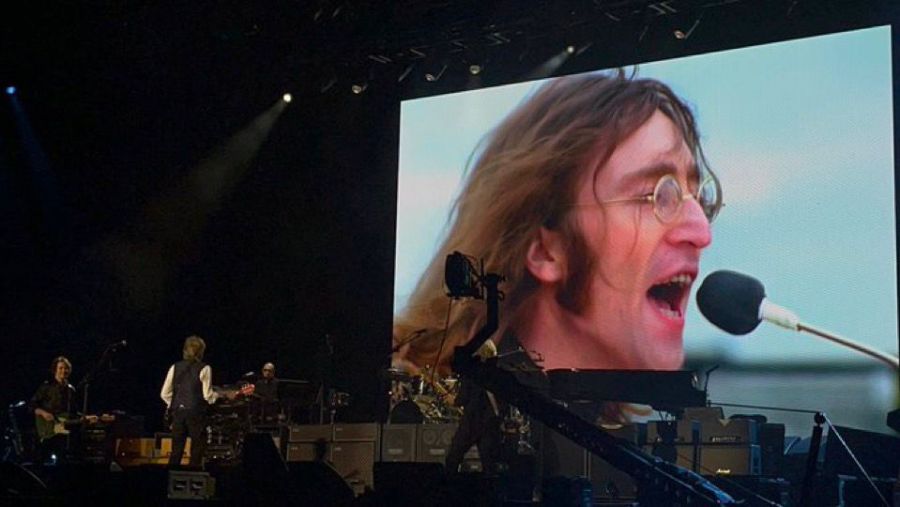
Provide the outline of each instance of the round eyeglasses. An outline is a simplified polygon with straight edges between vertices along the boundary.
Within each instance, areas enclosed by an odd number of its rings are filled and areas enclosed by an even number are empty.
[[[680,214],[684,200],[694,199],[700,206],[709,223],[713,222],[723,206],[720,184],[714,176],[708,176],[700,183],[695,193],[685,193],[673,174],[664,174],[655,185],[653,194],[626,198],[598,201],[597,205],[607,205],[636,202],[652,203],[655,215],[662,223],[668,223],[676,219]],[[592,206],[590,205],[576,205],[580,206]]]

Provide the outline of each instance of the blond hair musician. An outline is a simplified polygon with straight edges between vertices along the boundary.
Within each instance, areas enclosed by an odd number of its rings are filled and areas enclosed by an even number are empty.
[[[206,346],[204,340],[193,334],[185,339],[182,351],[182,360],[175,363],[168,369],[160,395],[171,414],[173,439],[173,447],[168,466],[180,465],[183,455],[187,437],[190,436],[192,443],[190,466],[195,467],[202,466],[202,461],[205,450],[205,415],[206,407],[218,400],[218,394],[213,391],[211,382],[212,374],[211,367],[202,361]]]

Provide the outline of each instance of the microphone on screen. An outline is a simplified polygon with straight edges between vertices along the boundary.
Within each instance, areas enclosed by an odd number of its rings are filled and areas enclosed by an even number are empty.
[[[866,345],[801,322],[795,313],[772,302],[767,298],[763,284],[755,278],[735,271],[721,270],[712,273],[705,278],[697,292],[696,298],[699,309],[706,319],[724,331],[736,335],[744,335],[754,330],[763,320],[791,330],[809,333],[870,356],[891,366],[895,369],[900,369],[900,358],[876,350]]]
[[[710,322],[730,334],[743,335],[752,331],[764,320],[791,330],[798,331],[799,319],[795,313],[772,302],[767,298],[763,284],[757,279],[741,273],[727,270],[721,270],[712,273],[705,278],[697,292],[696,298],[700,311]]]

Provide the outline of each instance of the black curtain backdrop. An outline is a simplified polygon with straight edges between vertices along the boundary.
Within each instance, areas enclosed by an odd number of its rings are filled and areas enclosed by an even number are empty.
[[[359,11],[337,2],[218,2],[202,1],[151,6],[128,2],[20,6],[17,15],[0,16],[0,86],[17,85],[17,109],[5,94],[0,97],[0,363],[5,383],[0,404],[29,398],[56,355],[65,354],[74,362],[73,381],[80,381],[110,342],[129,342],[95,378],[91,387],[91,411],[118,409],[146,416],[148,430],[158,429],[162,404],[157,397],[167,366],[180,356],[182,340],[191,333],[205,337],[216,384],[225,384],[271,360],[282,378],[325,379],[354,396],[342,419],[372,420],[384,415],[377,372],[387,364],[390,346],[399,99],[464,89],[469,78],[464,67],[449,69],[439,83],[426,83],[418,66],[400,83],[396,73],[371,83],[363,95],[350,94],[351,60],[380,68],[366,55],[382,51],[371,35],[400,47],[403,32],[417,45],[427,33],[447,39],[440,16],[407,20],[409,26],[390,26],[386,20],[405,18],[365,2]],[[676,1],[678,15],[664,15],[638,1],[633,3],[646,14],[616,21],[602,15],[602,31],[578,23],[579,11],[553,10],[573,23],[570,30],[541,31],[513,40],[484,66],[483,87],[519,80],[576,34],[589,35],[594,44],[557,72],[571,73],[894,22],[898,8],[890,2],[739,2],[706,11],[689,40],[674,39],[672,27],[690,27],[700,13],[694,2]],[[184,185],[200,162],[274,104],[286,90],[295,95],[232,189],[196,211],[200,195]],[[509,10],[472,9],[471,27],[524,16],[515,1]],[[323,354],[324,336],[333,339],[333,354]],[[434,9],[450,9],[445,2],[434,2]],[[472,2],[458,2],[461,9],[474,8]]]

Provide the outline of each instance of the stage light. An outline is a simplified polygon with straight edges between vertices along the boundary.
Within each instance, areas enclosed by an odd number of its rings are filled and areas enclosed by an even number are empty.
[[[571,45],[568,45],[565,50],[569,55],[571,55],[575,53],[575,46]]]
[[[6,93],[9,95],[14,95],[16,92],[16,87],[12,86],[8,86],[6,89]]]
[[[282,100],[286,103],[290,103],[292,100],[292,95],[289,93],[285,93],[282,98]]]
[[[474,76],[481,74],[482,68],[480,65],[477,64],[473,64],[469,66],[469,73]]]
[[[704,13],[701,13],[699,17],[696,19],[694,21],[687,31],[680,29],[674,29],[673,34],[674,38],[678,40],[685,40],[689,38],[698,26],[702,19]]]
[[[429,72],[425,74],[426,81],[431,82],[435,82],[441,79],[442,76],[448,67],[445,63],[441,68],[436,74]]]
[[[359,84],[352,84],[351,89],[352,93],[358,95],[364,92],[367,88],[367,83],[363,83]]]

